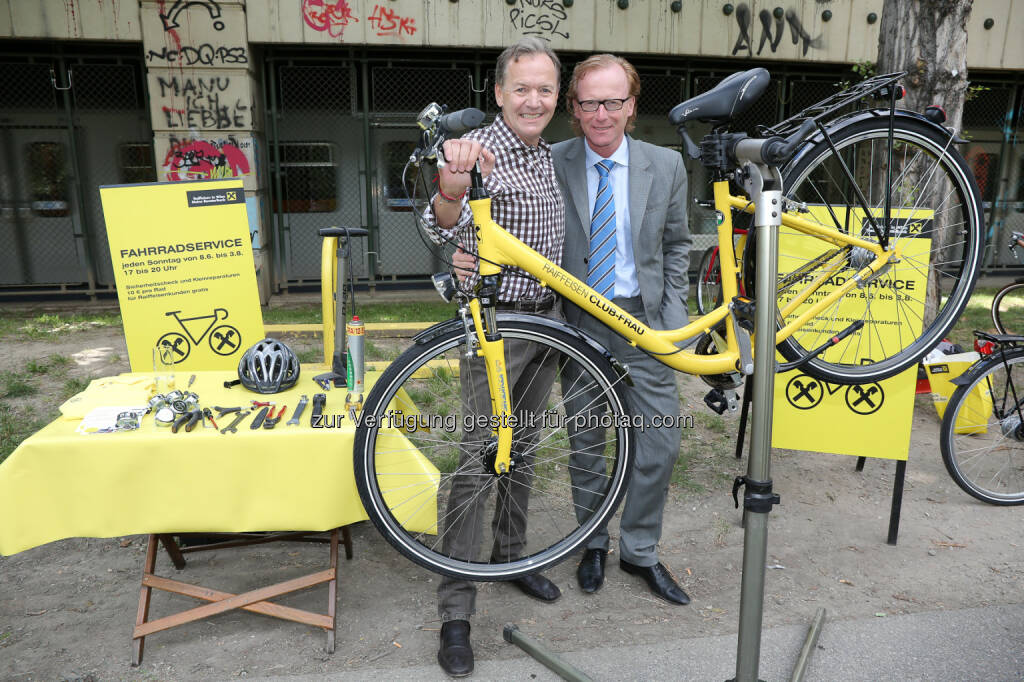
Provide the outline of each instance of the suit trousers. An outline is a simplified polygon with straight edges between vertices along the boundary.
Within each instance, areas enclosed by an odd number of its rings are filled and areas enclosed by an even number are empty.
[[[483,540],[483,517],[488,495],[498,495],[491,524],[493,540],[491,560],[502,561],[518,558],[526,544],[526,528],[530,486],[532,457],[527,454],[524,467],[500,479],[478,475],[485,469],[480,457],[480,446],[492,436],[489,426],[463,430],[459,469],[469,475],[453,477],[445,518],[455,520],[444,529],[443,551],[451,556],[471,560],[478,558]],[[559,355],[533,343],[505,338],[507,368],[514,413],[520,425],[514,433],[513,448],[529,452],[529,444],[536,438],[541,421],[525,416],[544,412],[554,379]],[[460,359],[461,397],[464,415],[491,415],[490,397],[485,366],[481,358]],[[438,612],[442,622],[467,619],[475,613],[476,583],[444,576],[438,588]],[[483,490],[492,485],[496,490]]]
[[[652,566],[658,562],[657,546],[661,537],[663,513],[672,471],[679,454],[681,433],[678,417],[680,406],[675,372],[634,346],[585,313],[578,326],[604,346],[621,363],[627,366],[634,385],[624,385],[630,414],[643,416],[645,425],[634,429],[635,457],[620,521],[620,558],[635,565]],[[594,412],[595,398],[576,392],[576,396],[566,406],[573,457],[572,473],[574,502],[578,520],[583,522],[595,505],[605,478],[602,472],[605,429],[593,427],[595,420],[587,418],[572,419],[574,414]],[[613,299],[614,304],[647,324],[641,297]],[[605,526],[588,542],[588,549],[609,549],[609,535]],[[571,394],[576,377],[570,364],[561,374],[563,394]],[[656,415],[666,424],[653,429],[649,422]]]

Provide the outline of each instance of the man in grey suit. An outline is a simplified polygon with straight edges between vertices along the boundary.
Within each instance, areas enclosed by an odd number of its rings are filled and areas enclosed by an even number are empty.
[[[566,216],[563,268],[582,279],[618,306],[655,329],[681,328],[686,322],[688,252],[691,242],[686,219],[686,176],[680,153],[627,137],[635,121],[640,82],[636,71],[625,59],[604,53],[590,57],[576,65],[566,99],[578,137],[552,146],[556,175],[565,200]],[[649,420],[653,415],[667,416],[668,426],[642,428],[636,433],[637,455],[620,523],[620,568],[643,578],[656,595],[672,603],[688,604],[689,598],[659,559],[657,551],[669,481],[680,447],[679,402],[675,373],[571,304],[565,303],[565,318],[601,342],[628,369],[634,385],[626,388],[631,410]],[[605,437],[602,428],[569,433],[577,459],[574,494],[579,516],[586,515],[588,491],[598,489],[598,476],[586,470],[587,453],[600,450]],[[576,574],[584,592],[594,592],[602,586],[609,541],[607,530],[603,528],[589,543]],[[563,371],[562,384],[572,386],[572,374]],[[587,399],[583,396],[577,408],[584,411]]]

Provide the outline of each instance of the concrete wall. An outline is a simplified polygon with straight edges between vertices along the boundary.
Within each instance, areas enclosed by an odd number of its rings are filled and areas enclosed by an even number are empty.
[[[869,14],[880,17],[884,0],[781,0],[726,3],[722,0],[679,0],[677,13],[669,0],[630,0],[625,10],[612,0],[317,0],[208,0],[204,2],[171,0],[0,0],[0,37],[115,40],[142,40],[149,46],[164,24],[145,17],[163,12],[182,28],[221,25],[225,28],[203,34],[209,41],[194,45],[197,51],[180,53],[172,43],[156,61],[237,65],[245,42],[230,42],[241,15],[247,23],[240,37],[254,43],[503,47],[526,33],[548,38],[555,49],[772,60],[847,63],[876,59],[879,22],[869,23]],[[1024,67],[1024,0],[976,0],[969,25],[968,63],[970,68],[1015,69]],[[147,5],[164,8],[148,13]]]

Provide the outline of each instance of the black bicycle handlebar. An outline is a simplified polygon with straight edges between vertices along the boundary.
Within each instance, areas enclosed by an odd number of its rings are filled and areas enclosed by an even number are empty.
[[[329,227],[321,228],[317,231],[320,237],[342,237],[351,238],[368,236],[369,232],[366,228],[358,227],[342,227],[333,226]]]
[[[462,134],[479,126],[482,122],[485,115],[483,111],[475,108],[467,108],[446,114],[440,117],[437,124],[440,132],[446,137]]]

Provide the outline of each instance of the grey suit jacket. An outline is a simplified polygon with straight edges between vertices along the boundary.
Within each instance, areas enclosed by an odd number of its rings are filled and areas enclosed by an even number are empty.
[[[688,280],[689,249],[692,242],[687,225],[687,179],[681,155],[677,152],[627,137],[629,148],[629,211],[634,259],[636,264],[640,293],[650,326],[656,329],[672,329],[685,325],[687,320],[686,303]],[[589,244],[590,209],[587,192],[584,138],[579,137],[551,146],[556,175],[565,201],[566,225],[562,267],[581,280],[586,279]],[[579,324],[582,310],[573,304],[565,303],[565,317],[571,324]]]

